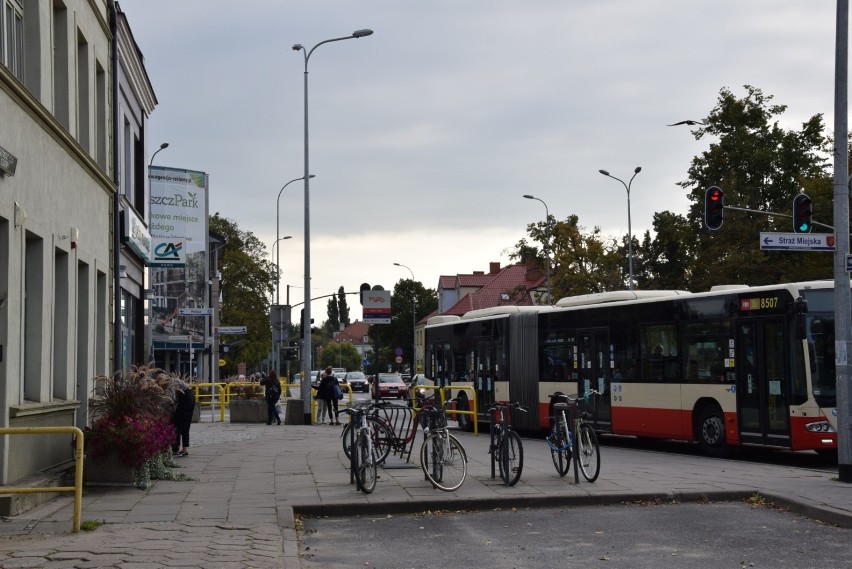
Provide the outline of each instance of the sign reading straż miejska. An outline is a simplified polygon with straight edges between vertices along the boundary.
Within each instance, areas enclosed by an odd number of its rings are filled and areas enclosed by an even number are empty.
[[[835,251],[835,234],[802,233],[784,233],[760,232],[760,250],[788,250],[811,251]]]

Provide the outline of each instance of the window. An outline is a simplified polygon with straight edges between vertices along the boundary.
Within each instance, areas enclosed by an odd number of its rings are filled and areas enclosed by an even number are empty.
[[[8,68],[19,80],[23,81],[23,34],[23,8],[19,0],[0,0],[2,7],[0,14],[0,62]]]
[[[708,323],[690,324],[685,327],[686,343],[685,382],[690,383],[716,383],[728,381],[725,369],[725,360],[729,350],[730,326],[726,321],[717,323]],[[750,365],[748,361],[742,365]]]
[[[678,374],[677,341],[676,325],[671,324],[663,325],[649,325],[641,327],[641,339],[642,381],[660,382],[677,381]]]

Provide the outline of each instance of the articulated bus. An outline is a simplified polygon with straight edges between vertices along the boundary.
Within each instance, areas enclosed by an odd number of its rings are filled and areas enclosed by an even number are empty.
[[[530,407],[530,412],[512,415],[515,427],[529,432],[549,429],[550,393],[582,394],[593,388],[601,393],[594,403],[594,424],[599,432],[638,437],[695,441],[707,455],[724,456],[737,445],[756,445],[829,454],[837,452],[837,421],[834,346],[833,281],[819,281],[771,286],[724,286],[700,294],[681,291],[620,291],[564,298],[554,306],[506,306],[472,311],[462,316],[435,316],[428,321],[425,333],[426,376],[439,386],[468,386],[453,393],[459,408],[469,409],[471,391],[475,391],[478,420],[489,420],[484,411],[493,401],[517,402]],[[462,427],[467,427],[472,416],[456,414]]]

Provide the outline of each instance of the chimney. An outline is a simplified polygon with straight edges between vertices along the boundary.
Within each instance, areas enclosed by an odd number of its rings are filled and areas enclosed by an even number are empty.
[[[490,262],[489,269],[489,273],[493,275],[499,273],[500,269],[500,262]]]

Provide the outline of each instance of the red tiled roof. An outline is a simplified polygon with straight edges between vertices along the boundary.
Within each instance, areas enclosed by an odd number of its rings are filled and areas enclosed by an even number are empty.
[[[352,323],[339,333],[334,339],[334,341],[348,341],[357,344],[362,344],[364,336],[367,336],[369,331],[369,324],[361,321],[357,321]]]
[[[478,290],[466,295],[443,314],[451,315],[461,315],[471,310],[507,305],[527,306],[533,304],[529,290],[543,286],[546,282],[546,277],[538,270],[523,264],[517,264],[504,268],[494,275],[476,275],[480,276],[487,276],[489,280]],[[519,288],[524,290],[519,299],[513,292]],[[510,295],[507,301],[503,297],[504,292]]]

